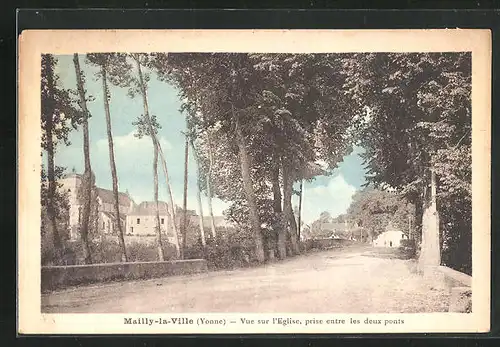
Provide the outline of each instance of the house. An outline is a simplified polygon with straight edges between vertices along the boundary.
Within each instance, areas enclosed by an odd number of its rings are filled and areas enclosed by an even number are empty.
[[[373,244],[376,247],[400,247],[401,243],[401,240],[407,239],[407,237],[402,231],[395,228],[390,224],[389,224],[384,232],[380,234],[374,239]]]
[[[127,215],[127,235],[137,235],[148,236],[156,235],[155,230],[156,225],[155,208],[155,203],[152,201],[147,201],[139,204]],[[166,235],[170,243],[174,243],[175,242],[173,229],[169,212],[169,205],[165,202],[159,200],[159,205],[160,226],[162,233]],[[187,210],[187,220],[188,224],[198,229],[199,225],[199,216],[197,215],[195,210]],[[223,216],[214,216],[214,223],[216,228],[232,226]],[[176,225],[180,226],[183,216],[183,209],[177,206],[176,205],[175,217],[177,221]],[[208,216],[203,216],[203,225],[205,230],[209,232],[211,228],[211,218]]]
[[[156,203],[153,201],[144,201],[138,205],[127,215],[126,222],[127,227],[126,234],[129,235],[156,235]],[[168,212],[169,205],[165,202],[159,200],[158,206],[160,221],[160,230],[169,237],[173,237],[174,236],[172,228],[170,225],[169,210]]]
[[[82,185],[83,175],[74,172],[64,176],[58,181],[62,186],[62,190],[68,193],[69,203],[69,219],[70,239],[74,240],[78,238],[80,222],[82,217],[83,203],[78,196],[78,191]],[[117,232],[117,219],[114,206],[114,195],[112,190],[100,188],[96,188],[97,211],[98,215],[97,221],[97,232],[105,234],[113,234]],[[135,203],[128,193],[119,192],[119,201],[120,221],[122,228],[126,229],[126,215],[132,211],[135,207]]]

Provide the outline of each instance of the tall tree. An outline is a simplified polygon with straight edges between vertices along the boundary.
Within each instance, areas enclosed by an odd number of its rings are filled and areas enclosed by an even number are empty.
[[[143,100],[143,112],[144,110],[143,118],[138,120],[137,124],[139,127],[139,137],[143,134],[148,135],[151,137],[153,148],[153,191],[155,206],[155,225],[156,241],[159,261],[164,261],[165,259],[163,248],[162,235],[160,225],[158,193],[158,144],[155,135],[158,127],[150,117],[146,85],[147,81],[145,81],[142,73],[141,60],[141,55],[137,54],[133,54],[131,55],[135,62],[138,75],[138,88]],[[171,220],[172,224],[177,223],[171,214]]]
[[[211,135],[210,130],[207,130],[206,136],[207,138],[208,156],[209,160],[206,187],[207,185],[208,206],[209,210],[210,224],[212,233],[212,237],[216,240],[217,235],[214,218],[212,200],[213,198],[212,181],[214,161],[213,149]]]
[[[291,247],[290,254],[298,254],[299,252],[298,239],[297,226],[295,222],[295,218],[293,213],[292,202],[293,183],[293,179],[291,169],[287,159],[282,159],[283,167],[283,188],[284,194],[283,198],[284,222],[286,230],[289,230],[289,235]]]
[[[69,228],[69,211],[70,205],[67,192],[63,191],[61,185],[57,181],[64,176],[64,168],[56,166],[55,170],[56,189],[55,194],[51,196],[51,201],[48,200],[49,194],[48,188],[49,182],[47,176],[47,171],[42,163],[41,176],[41,248],[42,265],[66,265],[64,247],[66,239],[70,236],[68,232]],[[50,220],[48,213],[49,205],[56,216],[56,231],[58,233],[61,249],[55,248],[54,235],[52,231],[53,225],[53,220]]]
[[[280,185],[280,161],[278,155],[275,154],[273,158],[274,166],[272,172],[272,178],[273,204],[273,210],[275,214],[275,219],[281,222],[281,223],[276,223],[276,242],[277,254],[280,259],[284,259],[286,256],[286,238],[285,229],[281,227],[282,216],[282,197]]]
[[[89,242],[89,234],[91,211],[92,190],[95,180],[92,170],[90,160],[89,130],[88,125],[88,119],[90,116],[87,106],[86,90],[84,85],[85,81],[84,74],[80,67],[79,58],[78,54],[76,52],[73,57],[77,83],[77,88],[80,99],[80,106],[83,112],[83,140],[84,162],[84,172],[82,184],[83,189],[82,193],[83,203],[82,222],[80,226],[81,240],[82,238],[84,253],[84,260],[86,264],[91,264],[92,262],[91,250]]]
[[[275,143],[268,148],[281,158],[283,193],[283,226],[289,237],[292,248],[292,253],[296,253],[298,249],[299,236],[297,223],[291,207],[291,198],[294,193],[294,183],[303,179],[311,179],[315,176],[330,173],[321,169],[313,162],[320,161],[324,162],[330,172],[350,149],[351,138],[346,134],[350,123],[351,114],[347,106],[346,99],[340,90],[343,83],[341,72],[341,57],[334,55],[276,54],[255,54],[251,56],[256,68],[263,74],[264,86],[259,99],[259,110],[265,113],[269,122],[270,142]]]
[[[114,200],[114,207],[116,219],[116,226],[118,230],[118,237],[122,252],[122,261],[128,262],[128,258],[125,244],[123,227],[121,221],[121,216],[119,206],[119,199],[118,180],[115,160],[110,110],[109,101],[111,98],[111,93],[108,84],[109,78],[113,84],[121,86],[126,86],[126,81],[120,78],[120,72],[126,69],[130,69],[130,64],[127,63],[125,54],[107,53],[98,53],[96,54],[87,54],[87,60],[91,63],[98,66],[100,69],[96,76],[102,80],[103,95],[106,124],[108,143],[108,148]]]
[[[70,145],[68,135],[72,129],[76,129],[82,120],[81,111],[77,109],[76,101],[73,97],[72,91],[62,88],[59,83],[59,78],[55,72],[57,60],[53,55],[43,54],[41,64],[41,126],[42,132],[41,147],[47,154],[47,171],[42,169],[42,181],[41,200],[42,206],[46,211],[50,227],[55,256],[54,262],[61,265],[64,245],[58,222],[68,209],[67,200],[59,189],[58,179],[62,177],[64,168],[55,166],[54,158],[59,144]]]
[[[249,207],[251,225],[255,247],[254,257],[259,262],[264,261],[264,252],[262,242],[261,228],[250,170],[250,156],[247,150],[246,135],[241,123],[242,114],[244,110],[244,101],[241,96],[250,84],[246,83],[245,79],[237,76],[241,71],[237,65],[241,63],[246,64],[246,69],[250,70],[251,66],[241,60],[242,56],[237,54],[226,54],[222,55],[199,56],[202,64],[195,66],[196,60],[188,60],[193,55],[179,56],[174,61],[169,54],[168,66],[165,61],[166,56],[159,56],[156,65],[160,74],[166,75],[172,73],[172,65],[181,67],[173,72],[174,76],[172,79],[178,83],[184,95],[193,102],[197,101],[195,96],[204,95],[198,107],[203,110],[202,115],[206,117],[203,126],[212,127],[218,120],[225,125],[222,126],[235,129],[236,135],[235,143],[237,146],[245,197]],[[224,65],[229,68],[225,73],[218,75],[213,74],[214,70],[220,70]],[[212,110],[223,107],[223,113],[217,114]],[[214,57],[217,59],[203,59],[206,57]],[[222,88],[211,88],[215,84]],[[211,84],[204,84],[210,79]]]
[[[183,217],[181,234],[182,236],[182,248],[181,257],[184,258],[184,252],[186,248],[187,221],[187,203],[188,181],[188,170],[189,148],[189,138],[187,132],[185,135],[185,144],[184,167],[184,174],[183,209]]]
[[[204,249],[205,251],[206,243],[205,235],[204,231],[203,212],[201,196],[201,177],[199,161],[195,146],[193,141],[191,137],[190,140],[190,144],[192,148],[192,152],[197,166],[197,193],[198,211],[199,209],[198,216],[199,220],[200,238]]]
[[[261,230],[261,225],[257,207],[257,203],[253,186],[250,174],[250,157],[247,151],[245,138],[241,128],[240,121],[233,107],[232,111],[233,113],[233,119],[235,126],[240,161],[243,184],[246,197],[250,212],[250,218],[255,246],[255,256],[258,262],[263,262],[265,258]]]
[[[304,179],[300,180],[299,196],[298,215],[298,224],[297,222],[298,228],[298,239],[301,240],[302,218],[302,211],[303,193],[303,189]]]
[[[144,75],[142,71],[143,66],[147,66],[149,57],[147,54],[131,54],[132,57],[135,62],[138,73],[138,79],[136,80],[137,89],[142,96],[143,100],[144,112],[143,119],[139,119],[138,123],[142,123],[143,129],[143,133],[147,133],[151,137],[154,149],[154,158],[153,162],[154,168],[154,189],[156,205],[158,205],[158,185],[157,162],[159,158],[164,172],[170,203],[167,209],[170,218],[172,222],[171,225],[174,236],[174,244],[176,248],[177,257],[180,257],[180,247],[179,234],[177,230],[177,221],[175,215],[175,206],[169,178],[168,170],[165,156],[160,143],[157,137],[157,129],[159,124],[156,121],[156,117],[150,116],[147,95],[147,83],[149,79],[149,75]],[[157,208],[157,236],[158,244],[161,245],[161,233],[158,206]],[[163,250],[159,250],[159,255],[160,259],[163,259]],[[131,90],[131,94],[134,94],[134,90]]]

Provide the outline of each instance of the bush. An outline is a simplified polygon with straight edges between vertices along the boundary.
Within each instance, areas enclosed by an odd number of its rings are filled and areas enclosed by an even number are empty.
[[[130,244],[127,248],[127,252],[129,257],[129,261],[133,262],[150,261],[154,261],[158,260],[158,250],[156,244],[151,244],[135,242]],[[164,260],[173,260],[177,258],[175,245],[169,243],[168,241],[162,240],[163,249],[164,255]]]
[[[411,258],[415,258],[417,253],[416,243],[415,240],[405,239],[404,239],[400,241],[400,245],[399,249],[406,257]]]
[[[193,242],[189,242],[184,252],[184,259],[198,259],[203,258],[207,260],[207,264],[210,269],[233,269],[239,267],[249,266],[251,262],[251,255],[253,251],[253,245],[244,236],[244,232],[231,228],[217,228],[217,238],[213,239],[208,231],[205,236],[207,236],[205,249],[204,250],[200,239]]]
[[[122,261],[122,250],[117,241],[108,239],[101,240],[93,240],[90,245],[93,264],[104,263],[113,263]],[[158,261],[157,246],[153,243],[148,243],[134,242],[127,245],[127,254],[130,262],[137,262]],[[66,242],[63,265],[80,265],[84,264],[84,258],[83,245],[81,241]],[[176,251],[175,246],[167,241],[163,241],[163,247],[165,260],[171,260],[176,259]],[[52,248],[47,247],[42,253],[42,265],[53,265],[52,259],[54,253]]]

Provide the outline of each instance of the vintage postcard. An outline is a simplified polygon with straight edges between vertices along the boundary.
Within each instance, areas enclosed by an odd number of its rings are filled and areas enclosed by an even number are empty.
[[[24,334],[78,334],[371,333],[488,332],[490,327],[490,181],[491,33],[487,30],[156,30],[24,31],[19,38],[18,332]]]

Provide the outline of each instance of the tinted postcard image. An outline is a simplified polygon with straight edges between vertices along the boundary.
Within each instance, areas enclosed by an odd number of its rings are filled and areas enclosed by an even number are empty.
[[[441,323],[443,331],[488,329],[489,309],[479,297],[489,293],[489,283],[482,288],[477,281],[489,277],[489,267],[478,268],[472,259],[489,250],[489,229],[480,234],[475,228],[490,225],[480,214],[472,226],[478,197],[490,194],[472,178],[482,170],[489,171],[489,153],[481,158],[473,156],[489,144],[489,134],[477,139],[471,129],[489,129],[489,108],[480,115],[473,100],[474,49],[383,51],[279,51],[201,49],[197,51],[132,50],[115,44],[115,50],[43,51],[30,63],[39,83],[38,114],[30,114],[30,128],[36,140],[28,149],[37,152],[23,160],[36,171],[28,176],[41,189],[23,193],[39,211],[22,233],[34,235],[37,259],[20,257],[20,267],[30,268],[39,280],[31,291],[39,298],[23,308],[45,319],[45,330],[71,332],[62,321],[78,314],[84,332],[98,331],[108,318],[115,332],[295,332],[432,331],[419,315]],[[19,292],[27,285],[21,270]],[[469,325],[480,317],[483,321],[475,327]],[[484,256],[477,262],[490,263]]]

